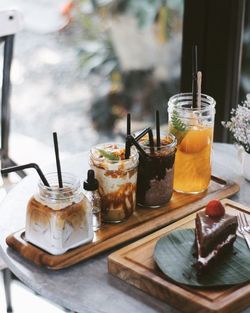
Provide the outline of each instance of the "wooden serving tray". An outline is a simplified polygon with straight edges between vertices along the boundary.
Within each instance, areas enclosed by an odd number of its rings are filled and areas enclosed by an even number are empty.
[[[138,207],[132,216],[125,222],[117,224],[104,224],[101,229],[95,233],[95,237],[91,243],[78,247],[69,251],[62,255],[54,256],[35,246],[29,243],[25,240],[24,229],[21,230],[7,237],[6,241],[8,245],[20,253],[25,258],[40,266],[44,266],[55,270],[65,268],[104,251],[133,239],[139,238],[163,227],[198,210],[203,206],[211,199],[216,198],[221,199],[232,195],[239,191],[239,187],[235,182],[227,181],[213,176],[210,185],[207,191],[198,195],[190,195],[178,193],[174,193],[172,199],[166,206],[155,209],[144,208]]]
[[[194,228],[195,213],[188,216],[118,251],[110,255],[108,259],[108,264],[109,272],[136,287],[155,297],[168,303],[185,312],[196,312],[209,313],[213,312],[222,313],[237,313],[250,305],[250,284],[241,285],[225,288],[201,289],[180,285],[169,280],[158,268],[153,258],[154,249],[155,245],[159,238],[169,233],[174,230],[182,228]],[[228,199],[222,201],[225,205],[227,211],[231,214],[235,214],[239,211],[250,213],[250,209]]]

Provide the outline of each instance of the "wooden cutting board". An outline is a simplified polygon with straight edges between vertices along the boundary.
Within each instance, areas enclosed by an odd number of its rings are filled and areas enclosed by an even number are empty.
[[[95,233],[95,237],[91,243],[78,247],[69,251],[62,255],[54,256],[35,246],[29,243],[25,239],[25,230],[23,229],[7,237],[6,243],[27,259],[40,266],[44,266],[55,270],[65,268],[97,254],[133,239],[139,238],[163,227],[198,210],[203,206],[211,199],[216,198],[221,199],[232,195],[239,191],[239,187],[235,182],[227,181],[213,176],[211,182],[207,191],[198,195],[190,195],[178,193],[174,193],[169,203],[161,208],[153,209],[138,207],[132,216],[125,222],[117,224],[104,224],[100,230]]]
[[[234,313],[239,312],[250,305],[250,284],[209,290],[194,288],[177,284],[168,280],[164,274],[158,268],[153,258],[154,247],[159,238],[169,233],[174,230],[182,228],[194,228],[194,221],[196,214],[192,214],[168,226],[110,255],[108,259],[108,268],[110,273],[153,296],[170,304],[183,311],[192,313],[196,312],[209,313],[213,312],[222,313]],[[248,213],[250,223],[250,209],[228,199],[221,201],[225,204],[226,210],[232,214],[236,214],[240,211]]]

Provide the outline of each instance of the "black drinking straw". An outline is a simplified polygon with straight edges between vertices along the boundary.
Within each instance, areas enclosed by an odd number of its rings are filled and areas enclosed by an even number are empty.
[[[153,133],[151,128],[149,128],[148,135],[149,139],[150,153],[153,154],[154,154],[154,140]]]
[[[130,141],[128,138],[129,137],[126,137],[125,146],[125,159],[129,159],[130,155],[131,142]]]
[[[127,115],[127,135],[131,135],[131,116],[129,112]]]
[[[37,164],[33,163],[30,163],[28,164],[17,166],[10,167],[2,169],[1,170],[1,174],[7,174],[12,172],[16,172],[22,170],[29,169],[27,168],[32,168],[36,169],[37,172],[40,177],[40,178],[45,186],[50,187],[49,183],[48,182],[40,168]]]
[[[133,136],[129,135],[128,134],[127,139],[130,143],[131,144],[133,144],[138,150],[140,152],[142,156],[146,158],[148,156],[141,146],[139,144],[135,139]]]
[[[160,133],[160,125],[159,112],[157,109],[155,113],[156,130],[156,137],[157,149],[159,150],[161,144]]]
[[[58,178],[59,188],[63,188],[62,176],[61,169],[59,154],[58,141],[57,137],[57,133],[55,132],[53,132],[54,149],[55,150],[56,162]]]
[[[127,135],[126,139],[125,148],[125,159],[129,159],[130,155],[130,151],[131,145],[130,141],[127,138],[130,134],[131,136],[131,116],[129,112],[127,115]]]
[[[149,141],[150,151],[152,153],[154,153],[154,144],[153,133],[151,127],[147,127],[149,128],[146,128],[139,134],[134,138],[137,142],[138,141],[142,138],[143,138],[147,133],[149,137]]]
[[[192,49],[192,106],[193,108],[197,108],[197,67],[198,69],[197,60],[197,45],[194,45]]]
[[[139,134],[135,137],[136,142],[137,141],[144,137],[148,132],[149,132],[150,128],[151,127],[146,128]]]

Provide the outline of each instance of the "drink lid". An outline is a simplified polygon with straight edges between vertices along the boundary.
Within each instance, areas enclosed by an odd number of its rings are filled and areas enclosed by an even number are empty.
[[[94,170],[90,169],[89,171],[88,169],[88,175],[87,180],[84,181],[83,188],[88,191],[93,191],[97,189],[98,189],[99,185],[98,181],[95,177],[95,173]]]

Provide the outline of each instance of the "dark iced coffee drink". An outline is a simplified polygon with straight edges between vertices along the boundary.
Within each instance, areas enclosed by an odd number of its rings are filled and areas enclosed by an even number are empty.
[[[172,195],[173,191],[173,183],[174,167],[176,144],[176,138],[172,135],[168,135],[161,138],[161,143],[159,147],[156,147],[152,150],[147,139],[143,139],[140,141],[140,145],[147,154],[147,156],[140,154],[139,161],[138,173],[137,194],[137,203],[142,206],[151,207],[159,207],[163,205],[169,201]]]

